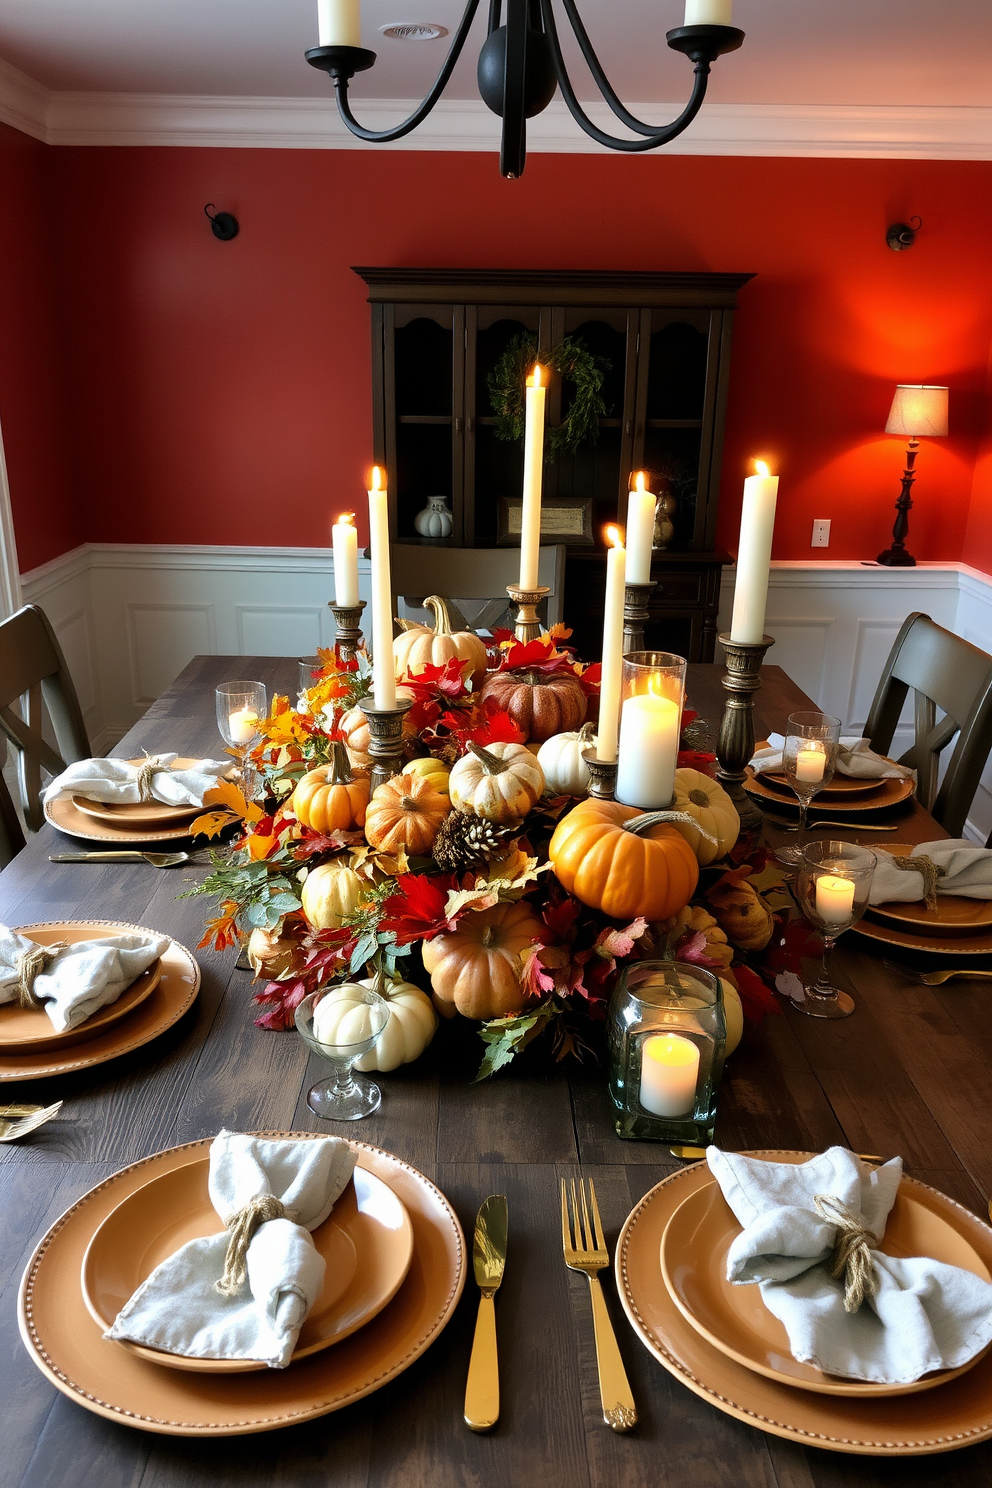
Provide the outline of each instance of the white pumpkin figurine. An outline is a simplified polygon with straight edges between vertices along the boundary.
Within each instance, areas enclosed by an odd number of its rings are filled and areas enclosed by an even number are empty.
[[[317,1005],[313,1017],[313,1035],[320,1042],[331,1045],[338,1042],[338,1030],[346,1024],[346,1042],[359,1042],[371,1033],[371,1015],[367,1004],[354,994],[357,990],[371,989],[378,990],[388,1004],[388,1019],[374,1047],[355,1064],[356,1070],[387,1072],[418,1058],[432,1040],[439,1021],[430,998],[414,983],[385,981],[380,987],[374,977],[355,983],[346,982],[329,990]]]
[[[547,791],[552,795],[568,795],[581,798],[587,794],[590,781],[590,772],[582,756],[583,751],[595,745],[594,725],[586,722],[580,730],[559,733],[546,740],[538,749],[537,758],[544,771]]]
[[[426,507],[417,514],[414,520],[415,529],[420,536],[436,539],[451,537],[453,530],[453,517],[445,496],[428,496]]]

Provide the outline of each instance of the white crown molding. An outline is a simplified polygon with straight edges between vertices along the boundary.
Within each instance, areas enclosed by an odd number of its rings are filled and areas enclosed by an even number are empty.
[[[169,146],[246,148],[371,149],[342,126],[331,98],[282,98],[111,93],[54,92],[0,59],[0,120],[50,144],[86,146]],[[684,134],[664,149],[666,154],[871,158],[992,159],[992,108],[917,105],[895,106],[843,106],[766,104],[708,104]],[[498,147],[499,122],[480,100],[444,100],[415,132],[384,148],[419,151],[491,151]],[[536,153],[602,153],[604,149],[581,132],[559,99],[529,124],[529,148]],[[355,100],[362,122],[375,129],[394,125],[416,106],[415,100]],[[676,115],[682,104],[634,104],[632,109],[646,118],[663,119]],[[604,104],[587,109],[595,123],[614,132],[615,120]]]

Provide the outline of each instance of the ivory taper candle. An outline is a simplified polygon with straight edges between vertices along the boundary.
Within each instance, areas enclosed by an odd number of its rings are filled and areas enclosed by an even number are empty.
[[[396,693],[392,642],[393,636],[387,493],[380,468],[374,466],[368,492],[370,523],[371,582],[372,596],[371,601],[374,705],[378,709],[393,709],[396,705]]]
[[[606,530],[608,549],[601,674],[599,719],[597,727],[597,758],[609,764],[617,760],[618,738],[623,665],[623,640],[626,561],[626,553],[617,528],[611,525]]]
[[[546,388],[544,384],[544,369],[537,363],[526,383],[525,433],[519,586],[523,590],[533,590],[538,586],[544,447],[544,435]]]
[[[626,555],[626,582],[633,584],[647,584],[651,582],[651,564],[657,499],[654,493],[646,489],[646,476],[644,471],[638,471],[635,477],[635,482],[628,496],[627,521],[625,535]]]
[[[354,513],[340,515],[332,527],[332,538],[335,596],[335,605],[339,607],[356,607],[359,603],[357,545],[357,532],[354,526]]]
[[[758,644],[763,637],[778,486],[778,477],[770,475],[765,462],[755,461],[757,474],[745,480],[731,629],[731,640],[741,644]]]

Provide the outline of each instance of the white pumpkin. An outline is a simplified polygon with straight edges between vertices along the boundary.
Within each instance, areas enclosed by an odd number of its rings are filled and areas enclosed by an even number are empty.
[[[729,1057],[739,1045],[743,1034],[743,1013],[741,1000],[738,990],[726,979],[722,977],[719,980],[723,996],[726,1031],[725,1055]]]
[[[388,1005],[389,1016],[375,1046],[354,1065],[357,1070],[387,1072],[418,1058],[433,1038],[439,1021],[430,998],[411,982],[386,982],[381,992]],[[313,1035],[321,1043],[359,1043],[371,1033],[370,1007],[355,996],[356,989],[376,989],[375,979],[365,979],[357,983],[344,983],[330,990],[317,1005],[313,1019]]]
[[[355,911],[362,900],[368,886],[351,867],[347,858],[338,858],[310,870],[301,890],[301,900],[303,911],[310,925],[317,929],[336,929],[342,927],[347,917]]]
[[[582,756],[583,751],[596,743],[592,723],[587,723],[578,731],[569,731],[554,735],[543,743],[537,751],[537,758],[544,771],[548,792],[553,795],[568,795],[580,797],[587,795],[590,778],[590,772]]]

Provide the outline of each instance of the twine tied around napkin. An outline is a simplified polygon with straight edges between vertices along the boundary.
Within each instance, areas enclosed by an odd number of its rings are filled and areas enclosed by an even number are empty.
[[[843,1274],[845,1282],[844,1308],[847,1313],[857,1312],[866,1297],[874,1297],[878,1287],[871,1250],[879,1248],[880,1240],[842,1200],[831,1194],[815,1194],[814,1199],[816,1210],[824,1220],[836,1227],[837,1237],[832,1256],[831,1276],[838,1280]]]
[[[225,1258],[223,1274],[214,1284],[215,1290],[222,1295],[232,1297],[238,1294],[247,1279],[247,1252],[252,1239],[261,1225],[271,1220],[289,1217],[289,1212],[281,1201],[271,1194],[255,1195],[240,1209],[234,1212],[226,1221],[226,1226],[230,1232]]]
[[[15,958],[13,970],[16,977],[16,996],[19,1007],[26,1010],[37,1010],[43,1008],[43,1002],[34,994],[33,985],[36,977],[47,969],[67,943],[63,941],[47,946],[33,944],[29,949],[19,952]]]
[[[931,857],[922,854],[917,856],[892,856],[892,863],[895,868],[900,870],[919,873],[923,879],[925,904],[928,910],[935,911],[937,907],[937,881],[946,875],[947,868],[936,863]]]
[[[155,774],[161,771],[163,767],[159,756],[146,756],[137,770],[136,783],[140,803],[150,802],[155,799],[152,787],[152,781]]]

